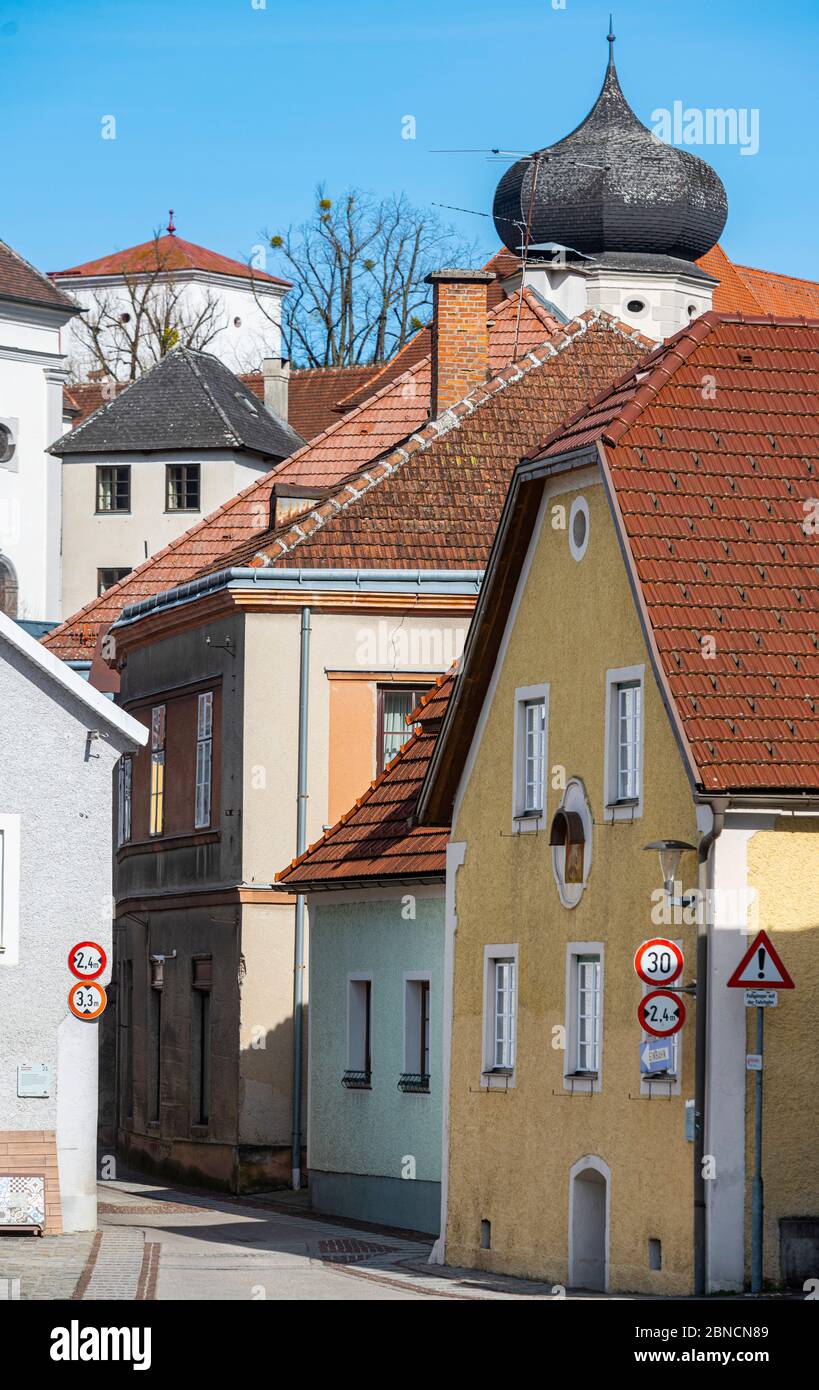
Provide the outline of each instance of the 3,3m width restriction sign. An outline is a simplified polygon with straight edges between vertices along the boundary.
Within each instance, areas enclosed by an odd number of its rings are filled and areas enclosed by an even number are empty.
[[[643,1030],[652,1036],[662,1038],[669,1037],[678,1032],[684,1025],[686,1014],[684,1003],[677,993],[667,990],[654,990],[645,995],[638,1005],[638,1019]]]
[[[643,942],[637,949],[634,959],[634,969],[644,983],[658,986],[669,985],[681,975],[684,967],[683,951],[672,941],[664,938],[655,938]]]
[[[68,966],[72,973],[78,978],[85,980],[93,980],[104,972],[107,962],[107,956],[105,950],[95,941],[82,941],[72,947],[68,955]]]
[[[105,1009],[107,1004],[107,995],[104,987],[98,981],[80,981],[71,987],[68,996],[68,1006],[74,1016],[83,1021],[95,1021]]]

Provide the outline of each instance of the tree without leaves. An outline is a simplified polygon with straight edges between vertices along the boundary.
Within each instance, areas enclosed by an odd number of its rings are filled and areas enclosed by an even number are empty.
[[[326,196],[324,186],[319,184],[312,218],[280,235],[266,236],[279,257],[281,272],[296,283],[283,304],[282,338],[284,354],[300,365],[319,367],[384,362],[400,349],[430,314],[431,290],[424,277],[444,265],[470,265],[476,256],[475,248],[433,214],[413,207],[403,193],[378,200],[353,189],[336,201]]]
[[[161,234],[157,232],[145,254],[145,269],[124,273],[121,291],[97,291],[93,296],[93,307],[82,316],[76,330],[80,343],[94,364],[90,374],[124,382],[132,381],[152,367],[177,345],[203,351],[225,324],[224,311],[220,299],[209,290],[197,296],[190,296],[168,264],[168,251],[160,245]],[[82,380],[78,363],[69,362],[71,379]]]

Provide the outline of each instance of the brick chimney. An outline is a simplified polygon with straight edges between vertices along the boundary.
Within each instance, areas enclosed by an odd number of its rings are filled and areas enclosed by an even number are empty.
[[[432,369],[431,413],[434,418],[486,380],[488,373],[487,286],[496,278],[495,273],[482,270],[444,268],[426,276],[426,283],[433,284]]]
[[[265,406],[286,423],[288,419],[288,407],[290,364],[288,360],[279,358],[265,358],[262,363],[262,371]]]

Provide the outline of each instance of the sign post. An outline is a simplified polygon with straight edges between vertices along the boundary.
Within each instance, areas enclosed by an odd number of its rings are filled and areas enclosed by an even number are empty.
[[[754,1170],[752,1188],[752,1246],[751,1255],[752,1277],[752,1293],[761,1293],[763,1284],[764,1186],[762,1174],[762,1145],[764,1030],[765,1009],[776,1002],[775,990],[794,988],[794,983],[765,932],[761,931],[747,950],[727,983],[728,987],[745,989],[745,1006],[756,1008],[756,1057],[758,1061],[754,1068],[755,1116],[754,1141]]]

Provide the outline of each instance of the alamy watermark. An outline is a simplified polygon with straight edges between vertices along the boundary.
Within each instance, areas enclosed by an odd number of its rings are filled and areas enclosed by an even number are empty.
[[[657,108],[650,114],[652,133],[663,143],[679,146],[730,145],[739,147],[742,156],[756,155],[760,147],[760,113],[758,108],[703,108],[685,107],[681,100],[675,100],[671,108]]]

